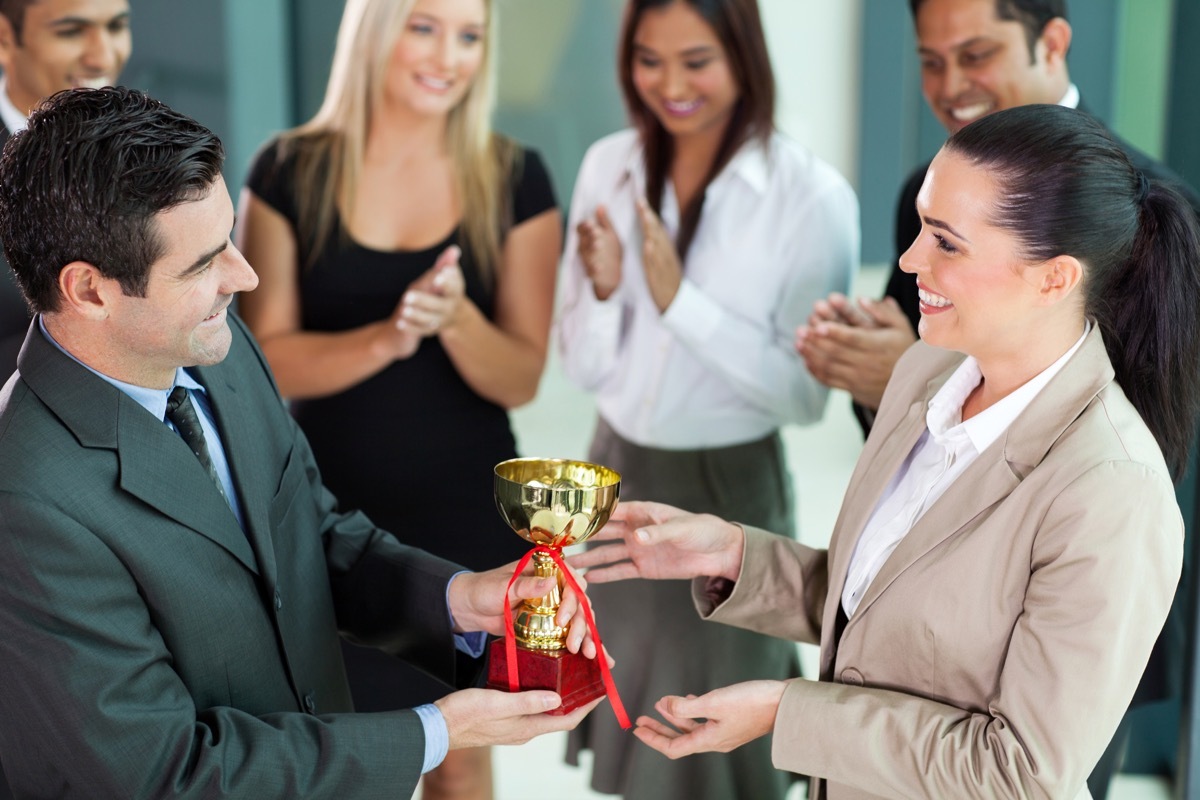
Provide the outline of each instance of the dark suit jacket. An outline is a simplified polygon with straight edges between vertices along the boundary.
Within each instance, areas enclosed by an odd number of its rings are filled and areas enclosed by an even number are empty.
[[[264,359],[240,321],[230,316],[234,344],[223,364],[191,370],[208,392],[245,515],[246,533],[183,440],[130,398],[58,351],[32,324],[19,359],[19,369],[0,393],[0,753],[17,797],[393,798],[409,796],[420,774],[424,748],[423,727],[413,711],[355,715],[338,646],[337,632],[399,655],[446,681],[455,681],[456,659],[445,600],[446,584],[458,567],[402,544],[358,513],[340,513],[323,485],[306,441],[284,408]]]
[[[30,317],[28,308],[5,258],[0,254],[0,384],[16,369],[17,356],[28,326]],[[0,123],[0,149],[4,146],[10,135],[8,130]]]

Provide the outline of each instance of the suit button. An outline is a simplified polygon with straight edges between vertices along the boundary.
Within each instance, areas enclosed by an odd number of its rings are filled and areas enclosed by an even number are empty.
[[[282,601],[281,594],[277,589],[274,595],[274,603],[277,610],[281,610],[283,605]]]
[[[304,696],[304,706],[307,712],[311,714],[316,714],[316,703],[314,694],[310,692]]]
[[[843,684],[860,687],[864,685],[864,679],[861,673],[857,669],[849,668],[841,672],[840,680]]]

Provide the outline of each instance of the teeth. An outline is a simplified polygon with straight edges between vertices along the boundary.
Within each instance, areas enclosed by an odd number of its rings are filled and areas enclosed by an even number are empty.
[[[426,76],[418,76],[418,80],[422,83],[432,88],[439,90],[445,90],[449,88],[451,84],[449,80],[441,80]]]
[[[664,105],[670,112],[679,114],[688,113],[694,110],[700,106],[700,100],[695,100],[688,102],[680,102],[664,101]]]
[[[77,87],[93,89],[97,89],[106,87],[112,85],[111,79],[105,76],[86,79],[79,79],[75,81]]]
[[[925,304],[933,307],[942,308],[953,304],[946,298],[923,289],[918,288],[919,299]]]
[[[967,123],[979,118],[990,112],[992,108],[992,104],[988,102],[982,102],[966,106],[950,108],[949,112],[956,121]]]

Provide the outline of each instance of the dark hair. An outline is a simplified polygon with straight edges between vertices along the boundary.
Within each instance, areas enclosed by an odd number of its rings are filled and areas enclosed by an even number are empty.
[[[1001,20],[1019,22],[1024,29],[1031,58],[1035,55],[1036,44],[1048,23],[1055,18],[1068,19],[1067,0],[995,0],[996,17]],[[918,10],[926,0],[909,0],[911,12],[915,23]]]
[[[1155,437],[1176,480],[1183,476],[1200,400],[1200,233],[1194,210],[1168,185],[1145,178],[1101,124],[1083,112],[1054,105],[1028,105],[998,112],[972,123],[951,137],[944,148],[990,171],[1001,192],[991,222],[1017,236],[1024,257],[1035,263],[1063,255],[1076,257],[1084,266],[1083,290],[1086,314],[1098,322],[1119,383]]]
[[[13,30],[16,43],[20,46],[26,10],[37,0],[0,0],[0,14],[7,18]]]
[[[682,261],[685,257],[700,221],[706,189],[744,143],[754,138],[760,138],[765,145],[774,129],[775,85],[757,0],[630,0],[624,17],[619,54],[619,76],[625,102],[644,148],[647,180],[647,200],[656,213],[661,214],[662,195],[674,153],[672,137],[639,98],[633,80],[633,68],[635,36],[643,13],[681,1],[702,17],[714,31],[729,59],[733,76],[739,88],[739,98],[714,161],[699,192],[680,212],[680,224],[675,245]]]
[[[59,92],[42,102],[31,115],[27,129],[10,137],[0,160],[0,242],[25,296],[35,312],[57,311],[60,299],[57,283],[60,269],[76,260],[92,264],[105,276],[117,280],[127,296],[144,296],[151,265],[163,255],[163,246],[155,224],[155,216],[178,205],[205,197],[221,174],[225,150],[213,132],[140,91],[119,87],[99,89],[76,89]]]

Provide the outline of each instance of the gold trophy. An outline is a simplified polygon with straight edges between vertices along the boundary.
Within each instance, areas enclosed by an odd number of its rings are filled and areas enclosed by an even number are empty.
[[[511,632],[492,644],[487,687],[504,690],[548,689],[558,692],[564,702],[551,714],[564,714],[606,693],[607,667],[600,652],[595,660],[567,651],[565,644],[568,630],[555,622],[564,586],[564,575],[555,564],[563,547],[583,542],[605,525],[618,502],[621,474],[607,467],[585,462],[559,459],[522,458],[505,461],[495,467],[494,495],[500,515],[516,533],[536,546],[521,563],[532,557],[538,577],[556,577],[556,586],[545,597],[525,599],[517,609]],[[510,656],[517,670],[510,670]]]

